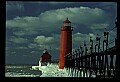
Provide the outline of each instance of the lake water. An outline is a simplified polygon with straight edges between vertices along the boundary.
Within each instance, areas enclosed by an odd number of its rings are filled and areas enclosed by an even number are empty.
[[[39,70],[31,70],[31,66],[29,65],[9,65],[5,66],[5,77],[40,77],[42,74],[43,73]]]

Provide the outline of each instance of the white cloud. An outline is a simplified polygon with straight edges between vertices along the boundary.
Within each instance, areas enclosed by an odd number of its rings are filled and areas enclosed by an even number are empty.
[[[10,27],[8,28],[13,27],[18,27],[26,29],[28,29],[32,27],[32,28],[36,26],[35,24],[38,22],[38,18],[36,17],[18,17],[20,16],[17,17],[12,20],[8,20],[6,23],[7,27]]]
[[[23,38],[11,36],[10,42],[11,41],[15,43],[27,43],[29,41],[25,38]]]
[[[93,29],[101,29],[108,28],[109,25],[107,24],[92,24],[90,28]]]
[[[72,41],[73,49],[78,48],[79,48],[80,45],[83,46],[85,41],[86,45],[87,43],[87,47],[90,47],[90,35],[94,41],[96,37],[96,35],[92,33],[87,34],[83,34],[78,32],[78,33],[73,34],[72,37]]]
[[[33,35],[38,33],[38,31],[28,30],[30,29],[23,29],[25,30],[18,31],[14,31],[13,34],[18,36],[29,35]]]
[[[37,36],[34,41],[38,43],[39,44],[44,44],[46,38],[44,37],[46,36]]]
[[[89,40],[89,36],[90,37],[88,34],[76,33],[74,34],[73,34],[72,38],[73,36],[73,41],[78,42],[76,43],[80,42],[83,42]]]
[[[29,48],[33,48],[37,47],[37,45],[32,43],[31,42],[28,46]]]
[[[6,23],[6,27],[8,28],[15,27],[19,27],[23,29],[31,29],[29,30],[40,29],[46,31],[50,31],[52,32],[53,30],[60,29],[61,25],[62,27],[62,22],[67,18],[65,17],[69,17],[69,18],[72,23],[76,23],[83,24],[90,26],[90,25],[95,23],[98,22],[96,23],[101,23],[102,21],[102,23],[106,21],[108,17],[107,18],[107,13],[106,13],[101,9],[97,8],[81,7],[76,7],[72,8],[66,8],[62,9],[50,10],[40,14],[38,17],[27,17],[29,16],[23,17],[17,17],[11,20],[7,20]],[[104,17],[104,21],[103,19]]]
[[[18,47],[15,49],[29,49],[26,47]]]
[[[39,47],[41,49],[48,48],[49,50],[51,46],[51,50],[52,48],[54,51],[54,49],[58,50],[59,49],[60,41],[60,35],[56,34],[54,34],[50,37],[46,37],[41,35],[42,36],[38,36],[34,39],[34,43],[35,42],[37,46],[35,47]]]
[[[21,36],[26,34],[24,33],[26,32],[21,31],[17,32],[16,30],[14,33],[13,31],[13,34]]]
[[[35,51],[31,51],[30,53],[35,53]]]
[[[41,45],[45,44],[49,44],[53,43],[54,39],[53,37],[49,37],[41,36],[37,36],[34,40],[35,42]]]

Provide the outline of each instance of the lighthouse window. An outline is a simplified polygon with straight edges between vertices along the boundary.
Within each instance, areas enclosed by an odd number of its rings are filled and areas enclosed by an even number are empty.
[[[71,23],[64,23],[64,26],[71,26]]]

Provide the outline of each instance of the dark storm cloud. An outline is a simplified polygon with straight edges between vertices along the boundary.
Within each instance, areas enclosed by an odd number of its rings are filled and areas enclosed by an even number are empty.
[[[6,4],[6,8],[7,12],[12,11],[16,11],[14,10],[20,11],[24,11],[24,4],[22,2],[18,1],[7,1]]]
[[[59,9],[69,7],[78,7],[82,6],[87,7],[89,6],[91,8],[95,8],[95,7],[103,9],[107,11],[113,11],[113,12],[117,11],[116,8],[116,3],[110,2],[112,3],[106,2],[86,2],[88,3],[84,2],[45,2],[29,1],[28,2],[26,1],[27,2],[21,1],[7,1],[6,4],[6,10],[10,12],[7,12],[7,19],[11,19],[17,16],[36,16],[40,14],[42,12],[44,12],[50,10]]]
[[[19,1],[6,1],[6,19],[11,19],[17,16],[19,16],[23,15],[24,10],[25,11],[23,2]]]

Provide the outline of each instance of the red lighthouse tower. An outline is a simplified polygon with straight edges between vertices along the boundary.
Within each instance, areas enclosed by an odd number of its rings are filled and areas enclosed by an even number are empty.
[[[63,22],[63,26],[61,28],[61,36],[60,49],[60,55],[59,68],[62,69],[63,69],[65,64],[65,60],[64,56],[72,52],[72,32],[73,30],[71,26],[71,23],[68,19],[68,18]]]

